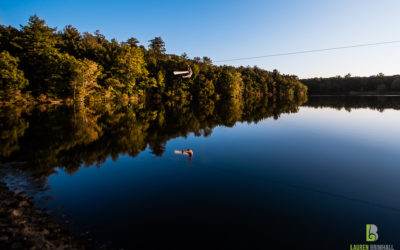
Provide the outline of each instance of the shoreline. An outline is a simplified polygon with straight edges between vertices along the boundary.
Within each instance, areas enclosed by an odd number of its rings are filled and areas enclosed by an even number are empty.
[[[35,206],[33,197],[29,196],[23,191],[11,191],[4,182],[0,182],[0,249],[29,249],[33,250],[38,249],[89,249],[85,245],[80,242],[73,234],[63,227],[51,216],[43,212]]]

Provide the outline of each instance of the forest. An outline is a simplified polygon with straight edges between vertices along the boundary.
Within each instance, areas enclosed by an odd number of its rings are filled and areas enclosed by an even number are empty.
[[[85,32],[81,33],[75,28],[70,25],[65,26],[61,31],[47,26],[45,21],[34,15],[25,26],[21,25],[20,29],[9,26],[0,25],[0,102],[4,104],[17,103],[91,103],[101,101],[132,101],[162,99],[209,99],[253,97],[260,97],[295,98],[305,96],[308,88],[300,82],[297,76],[280,74],[277,70],[271,72],[255,67],[242,67],[220,66],[213,65],[211,59],[207,57],[195,57],[191,59],[184,53],[180,56],[166,53],[166,47],[162,37],[156,37],[149,41],[148,47],[139,44],[138,40],[132,36],[127,41],[119,42],[115,39],[107,40],[105,36],[98,31],[93,34]],[[173,70],[186,70],[189,66],[194,73],[189,80],[173,74]]]
[[[381,73],[375,76],[365,77],[353,77],[349,74],[343,77],[339,76],[327,78],[314,78],[301,80],[301,82],[307,86],[309,94],[366,94],[373,94],[400,93],[400,75],[386,76]]]

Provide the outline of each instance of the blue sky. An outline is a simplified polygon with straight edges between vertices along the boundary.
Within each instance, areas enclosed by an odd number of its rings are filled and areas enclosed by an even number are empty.
[[[181,54],[185,51],[190,57],[199,56],[209,56],[214,61],[279,53],[335,47],[358,44],[400,40],[400,0],[354,0],[316,1],[312,0],[296,1],[283,0],[279,1],[252,0],[188,1],[175,0],[171,1],[129,1],[115,0],[111,1],[45,0],[0,0],[0,23],[17,27],[21,24],[26,24],[29,16],[36,14],[47,21],[49,26],[61,29],[69,23],[82,31],[93,32],[98,29],[109,39],[113,38],[122,41],[135,36],[142,44],[147,46],[148,40],[161,35],[166,43],[168,53]],[[296,55],[230,62],[225,63],[232,65],[255,65],[268,70],[278,69],[282,73],[295,74],[302,78],[306,77],[343,75],[349,73],[360,76],[373,75],[381,72],[387,75],[400,74],[400,43],[387,45]]]

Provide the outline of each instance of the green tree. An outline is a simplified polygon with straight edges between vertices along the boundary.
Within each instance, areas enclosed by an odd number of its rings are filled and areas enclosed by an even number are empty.
[[[136,38],[132,37],[128,39],[126,43],[131,47],[138,47],[138,44],[139,42]]]
[[[21,53],[21,47],[17,40],[21,37],[21,32],[17,29],[11,26],[5,27],[7,26],[0,25],[0,51],[8,51],[11,55],[19,57],[18,56],[20,55],[17,53]]]
[[[79,31],[75,28],[70,25],[67,25],[64,29],[61,35],[62,40],[60,42],[59,40],[59,45],[62,49],[63,52],[66,52],[73,56],[77,57],[78,58],[82,56],[79,53],[82,37]]]
[[[115,51],[110,53],[110,66],[108,73],[108,77],[115,79],[121,83],[124,86],[122,92],[130,96],[134,94],[143,93],[144,89],[144,84],[147,80],[148,72],[145,66],[144,56],[142,51],[138,48],[134,47],[120,47],[115,49]]]
[[[19,59],[12,56],[6,51],[0,52],[0,98],[7,101],[14,101],[18,100],[21,96],[21,90],[25,88],[28,84],[28,80],[24,76],[23,70],[18,69],[18,65]]]
[[[166,51],[165,44],[162,38],[160,37],[156,37],[148,42],[150,42],[149,48],[150,50],[151,51],[157,54],[164,54]]]
[[[59,52],[55,46],[57,42],[54,33],[55,29],[49,27],[45,25],[45,21],[40,19],[35,15],[30,18],[27,26],[22,27],[22,36],[19,41],[21,48],[21,67],[30,82],[30,88],[35,94],[46,93],[49,85],[53,84],[53,74],[56,74],[55,70],[55,55]]]
[[[196,89],[195,90],[196,93],[198,97],[203,98],[207,98],[213,96],[215,91],[215,88],[212,80],[208,80],[203,74],[200,74],[198,80],[195,84]]]
[[[202,60],[203,62],[204,63],[208,65],[211,65],[212,64],[212,60],[208,57],[204,56]]]
[[[217,92],[223,96],[226,97],[240,97],[242,93],[243,89],[243,83],[240,72],[236,72],[227,68],[223,68],[223,69],[218,79],[217,84]]]

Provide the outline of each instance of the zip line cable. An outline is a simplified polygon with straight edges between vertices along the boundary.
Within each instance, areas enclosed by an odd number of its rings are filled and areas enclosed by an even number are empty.
[[[400,40],[394,40],[396,41],[381,42],[364,44],[360,44],[347,46],[336,47],[320,49],[308,50],[294,52],[282,53],[272,54],[260,56],[246,57],[232,59],[228,59],[215,61],[213,62],[228,62],[233,61],[248,60],[262,58],[274,57],[291,55],[300,54],[310,53],[326,51],[334,50],[347,49],[354,48],[371,46],[382,45],[387,44],[400,43]]]
[[[211,169],[217,170],[221,172],[229,173],[238,176],[243,176],[251,179],[254,181],[260,181],[287,187],[296,189],[297,190],[307,191],[333,197],[338,198],[371,206],[382,208],[387,210],[391,210],[396,212],[400,212],[399,208],[386,205],[362,199],[331,192],[326,191],[311,187],[288,183],[283,181],[279,181],[265,176],[255,175],[243,172],[244,171],[237,171],[229,169],[215,167],[211,167]]]

